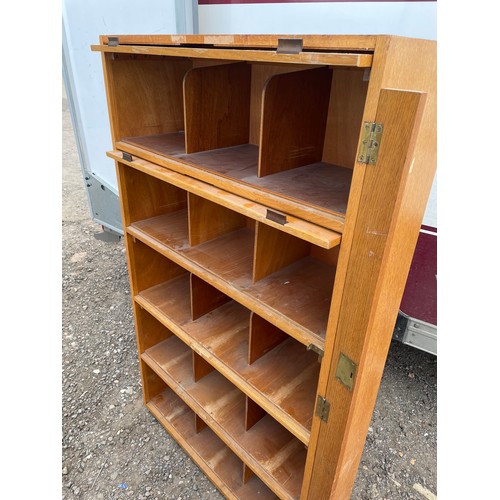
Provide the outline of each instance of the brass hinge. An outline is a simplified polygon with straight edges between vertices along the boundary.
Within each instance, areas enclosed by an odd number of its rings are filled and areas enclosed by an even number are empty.
[[[319,347],[313,344],[309,344],[307,347],[308,352],[309,351],[312,351],[319,355],[321,357],[325,356],[324,355],[324,350]]]
[[[383,130],[383,124],[375,122],[365,122],[363,125],[361,143],[358,155],[358,162],[373,165],[375,165],[377,161],[379,148]]]
[[[322,396],[318,395],[315,413],[322,421],[327,422],[329,417],[330,408],[330,404],[328,400]]]

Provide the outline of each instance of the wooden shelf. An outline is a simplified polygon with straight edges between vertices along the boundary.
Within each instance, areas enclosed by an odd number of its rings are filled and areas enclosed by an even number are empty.
[[[258,146],[250,144],[236,146],[191,154],[178,154],[176,159],[209,173],[224,177],[261,190],[282,196],[289,199],[341,216],[345,216],[352,177],[352,170],[323,162],[320,162],[258,178]],[[169,156],[165,151],[162,136],[130,138],[124,142],[157,154]],[[197,174],[191,170],[192,176]]]
[[[174,246],[168,243],[173,240],[172,234],[180,234],[177,228],[183,225],[181,212],[176,212],[133,224],[127,228],[127,233],[154,249],[212,285],[277,326],[305,345],[314,344],[323,350],[335,272],[335,268],[312,257],[306,257],[278,271],[255,283],[252,279],[252,267],[254,247],[254,233],[249,229],[241,229],[194,247],[188,247],[182,236],[174,238]],[[171,234],[169,228],[175,228]]]
[[[188,453],[194,461],[228,498],[253,500],[257,498],[269,500],[278,498],[257,476],[253,475],[243,484],[243,464],[233,452],[207,427],[197,433],[195,429],[193,412],[171,389],[167,389],[151,399],[147,404],[148,408],[165,428]]]
[[[200,416],[217,435],[281,498],[293,499],[299,495],[304,471],[306,452],[304,445],[281,426],[278,422],[266,415],[248,430],[245,430],[245,397],[241,392],[216,371],[210,373],[197,382],[193,382],[192,361],[192,350],[176,337],[171,337],[160,344],[149,349],[141,356],[144,362],[160,376],[196,414]]]
[[[311,500],[349,498],[373,408],[434,169],[435,162],[435,42],[388,36],[244,35],[119,35],[115,41],[104,35],[93,49],[102,55],[113,148],[107,155],[116,161],[144,397],[146,405],[228,499],[270,498]],[[283,53],[279,39],[294,38],[298,53]],[[376,160],[371,151],[368,160],[361,152],[366,145],[378,148]],[[374,130],[383,130],[380,140],[364,136]],[[343,359],[350,372],[337,369]]]
[[[309,440],[314,405],[315,391],[319,375],[320,364],[316,355],[294,340],[290,338],[279,343],[252,364],[248,364],[250,311],[233,301],[225,304],[206,314],[195,321],[191,321],[189,293],[189,277],[184,275],[143,291],[135,297],[135,301],[211,364],[229,380],[241,390],[264,407],[266,411],[270,414],[306,445]],[[288,363],[291,358],[295,363]]]

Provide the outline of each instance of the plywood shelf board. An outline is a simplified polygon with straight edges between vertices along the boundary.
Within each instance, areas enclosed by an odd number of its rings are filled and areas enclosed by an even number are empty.
[[[256,498],[275,499],[276,495],[269,490],[260,480],[257,476],[253,475],[244,483],[241,478],[243,464],[239,459],[209,428],[205,427],[198,432],[195,431],[194,426],[190,424],[190,418],[193,414],[192,410],[169,388],[162,393],[151,399],[147,404],[148,408],[176,440],[188,453],[193,460],[228,498],[252,500]]]
[[[173,185],[199,196],[260,222],[298,237],[325,249],[330,249],[340,244],[341,234],[309,222],[287,215],[287,223],[282,225],[267,218],[268,207],[226,191],[224,191],[204,182],[153,164],[145,160],[136,158],[131,162],[123,160],[120,152],[107,152],[109,157],[119,162],[120,169],[124,165],[138,171],[149,175],[153,178]]]
[[[258,165],[259,147],[251,144],[242,145],[185,155],[181,154],[176,159],[195,167],[217,175],[235,180],[243,184],[276,194],[289,199],[299,201],[309,206],[328,211],[341,216],[345,216],[352,175],[352,170],[323,162],[318,162],[263,177],[258,177]],[[161,152],[161,135],[153,140],[147,140],[149,146],[145,149],[157,154],[165,154]],[[139,148],[143,148],[142,138],[135,138],[126,142]],[[157,149],[154,145],[156,141],[160,144]]]
[[[265,406],[268,412],[307,445],[312,420],[315,392],[320,366],[315,355],[298,342],[289,338],[250,365],[247,362],[249,339],[249,311],[234,301],[219,308],[194,321],[190,320],[188,295],[189,291],[188,276],[182,277],[144,291],[135,298],[136,302],[162,322],[188,345],[211,363],[234,384],[251,397]],[[291,358],[295,363],[288,363]]]
[[[264,417],[249,430],[245,432],[245,402],[244,395],[215,370],[196,383],[192,381],[191,350],[174,336],[161,344],[151,348],[142,355],[142,359],[181,397],[238,456],[252,467],[254,471],[271,489],[284,498],[294,498],[299,494],[301,485],[306,452],[304,445],[298,440],[290,435],[281,425],[269,416]]]
[[[217,239],[192,248],[177,250],[166,245],[156,230],[151,234],[133,224],[126,229],[128,233],[196,275],[285,331],[290,335],[306,345],[312,343],[323,349],[335,273],[335,268],[312,257],[306,257],[255,283],[252,282],[253,232],[245,228]],[[234,254],[234,261],[228,258]]]
[[[335,213],[297,201],[277,193],[247,184],[243,184],[241,181],[217,174],[198,166],[193,166],[186,162],[177,158],[169,157],[146,150],[138,146],[119,141],[114,145],[117,150],[106,153],[117,161],[121,161],[122,152],[128,152],[140,161],[144,161],[157,166],[156,176],[161,178],[162,167],[183,175],[188,176],[225,191],[271,208],[282,211],[296,217],[339,233],[343,233],[345,222],[345,215],[341,213]],[[338,167],[347,178],[349,183],[352,175],[352,170]],[[340,196],[345,187],[341,185],[339,190],[333,185],[333,193],[339,192]],[[141,168],[140,163],[136,168]],[[306,182],[307,177],[303,177]]]
[[[185,132],[181,131],[175,133],[142,136],[136,137],[127,137],[119,139],[126,143],[139,145],[144,149],[149,151],[156,152],[163,155],[171,157],[177,157],[186,154],[185,141]]]

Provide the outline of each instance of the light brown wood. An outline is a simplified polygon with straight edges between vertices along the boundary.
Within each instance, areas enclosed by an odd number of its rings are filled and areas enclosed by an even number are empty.
[[[217,36],[120,36],[120,46],[108,47],[104,35],[100,40],[110,119],[115,151],[107,154],[116,160],[144,398],[149,408],[227,498],[301,498],[305,500],[349,498],[380,380],[394,322],[435,166],[435,42],[388,36],[304,36],[304,50],[298,54],[278,54],[275,50],[279,35]],[[381,121],[385,127],[376,166],[356,162],[361,128],[364,121]],[[340,352],[358,364],[352,393],[334,377]],[[316,395],[325,396],[332,405],[327,423],[314,416]],[[268,208],[286,214],[285,225],[266,219]],[[305,347],[311,344],[325,351],[323,358]],[[122,159],[120,149],[133,155],[132,161]],[[263,177],[258,178],[259,154],[261,162]],[[181,92],[183,78],[186,84],[184,99]]]
[[[260,356],[253,368],[247,362],[249,347],[249,311],[235,302],[230,302],[193,322],[190,321],[189,300],[189,281],[186,275],[176,279],[142,292],[135,298],[135,302],[145,309],[194,350],[203,357],[236,386],[260,405],[271,415],[303,442],[307,445],[309,438],[309,431],[312,420],[315,391],[318,379],[319,368],[315,354],[306,350],[304,346],[289,338]],[[267,330],[264,320],[253,314],[253,320],[260,323],[259,331],[263,332]]]
[[[254,426],[257,422],[263,418],[266,414],[265,410],[247,396],[246,395],[245,402],[245,430],[247,431]]]
[[[384,124],[384,141],[381,145],[377,167],[367,172],[363,190],[343,296],[333,355],[334,363],[329,377],[325,398],[336,402],[331,411],[329,421],[320,426],[316,454],[321,457],[326,442],[331,460],[327,466],[319,461],[314,463],[308,495],[313,498],[345,498],[346,493],[351,490],[356,471],[354,467],[345,468],[345,464],[359,463],[364,441],[373,409],[403,289],[426,204],[421,202],[418,215],[403,212],[402,199],[410,194],[412,155],[422,116],[426,94],[406,91],[383,90],[376,119]],[[347,390],[335,376],[335,368],[340,353],[344,353],[358,365],[353,392]],[[427,178],[428,188],[432,180],[434,168],[430,166],[415,177]],[[360,278],[364,283],[363,295],[356,292]],[[399,224],[406,224],[406,230],[395,232]],[[391,245],[391,238],[399,238],[397,246]]]
[[[356,159],[359,132],[361,127],[370,73],[370,69],[354,69],[334,68],[332,81],[329,107],[322,161],[353,169]]]
[[[197,275],[190,274],[191,320],[195,320],[219,307],[225,303],[230,301],[231,299],[226,295],[196,276]]]
[[[150,410],[180,445],[187,450],[191,458],[212,481],[227,498],[232,500],[241,499],[252,500],[256,498],[272,499],[277,497],[255,476],[243,483],[241,479],[241,471],[242,463],[213,432],[198,418],[200,425],[205,425],[198,433],[193,432],[189,417],[194,416],[192,411],[170,388],[150,399],[147,405]]]
[[[139,354],[141,354],[146,350],[174,334],[153,316],[141,307],[137,307],[135,313],[135,322],[140,333],[137,340],[138,350]]]
[[[285,177],[287,190],[300,185],[302,189],[296,187],[297,197],[289,197],[280,190],[280,182],[275,182],[275,177],[258,178],[257,173],[258,150],[255,146],[250,145],[218,150],[205,155],[201,153],[183,156],[176,159],[166,157],[126,142],[117,142],[116,148],[181,174],[188,175],[237,195],[324,227],[342,233],[345,221],[345,214],[353,172],[349,169],[318,163],[311,166],[301,167],[276,174]],[[214,155],[227,155],[231,157],[238,148],[236,160],[233,156],[232,174],[248,167],[253,168],[250,180],[240,180],[234,177],[228,177],[212,171],[222,162],[214,160]],[[331,178],[326,184],[332,188],[325,190],[320,176],[314,172],[321,169],[321,174]],[[307,194],[312,191],[322,198],[321,205]],[[329,211],[321,207],[330,199],[334,204]],[[260,188],[271,182],[272,186]],[[242,156],[244,163],[237,159]],[[305,182],[307,189],[302,188]],[[331,168],[336,169],[332,174]],[[273,188],[279,191],[273,192]]]
[[[264,417],[249,430],[245,431],[244,420],[245,406],[244,395],[215,370],[196,383],[192,382],[189,356],[192,351],[174,336],[143,353],[142,358],[209,426],[242,460],[250,465],[254,471],[280,498],[293,499],[299,494],[305,457],[305,451],[301,443],[270,417]]]
[[[272,76],[266,83],[263,94],[260,137],[258,176],[263,177],[276,173],[311,164],[321,161],[324,141],[332,72],[327,68],[315,68]]]
[[[106,67],[108,103],[110,108],[111,128],[114,143],[119,140],[126,137],[177,132],[184,129],[182,82],[185,74],[191,67],[191,61],[180,59],[175,60],[158,58],[137,61],[129,56],[113,57],[113,54],[105,54],[104,63]]]
[[[246,226],[246,218],[240,213],[230,210],[223,206],[215,203],[189,192],[189,237],[190,245],[195,246],[221,236],[225,234],[242,228]]]
[[[242,63],[199,67],[191,69],[184,78],[184,111],[186,127],[186,152],[189,153],[232,146],[247,143],[249,135],[250,89],[251,68],[248,64]]]
[[[123,160],[118,152],[109,152],[108,156],[113,159],[156,178],[202,197],[253,219],[271,226],[310,242],[323,248],[330,249],[340,244],[341,234],[294,217],[287,214],[287,224],[283,226],[267,218],[267,207],[220,189],[213,186],[162,167],[157,166],[145,160],[135,159],[131,162]]]
[[[122,195],[127,197],[127,217],[125,223],[128,224],[145,219],[187,208],[187,192],[153,177],[147,175],[137,170],[129,168],[121,163],[118,163],[118,174]]]
[[[345,50],[352,49],[358,51],[369,51],[374,49],[377,36],[369,35],[341,35],[281,34],[249,35],[233,34],[229,35],[219,34],[176,35],[166,34],[157,35],[145,34],[119,35],[120,44],[163,45],[202,44],[210,44],[216,46],[227,46],[277,48],[279,38],[293,39],[298,38],[302,39],[304,49],[340,49]],[[100,44],[108,44],[108,37],[118,35],[101,35]]]
[[[202,357],[198,354],[192,350],[193,362],[193,378],[194,382],[197,382],[210,373],[214,370],[214,367],[210,364]]]
[[[370,67],[372,63],[372,54],[342,53],[304,52],[297,54],[288,54],[262,50],[246,50],[215,48],[201,48],[146,46],[125,45],[121,46],[92,45],[91,50],[109,53],[144,54],[166,56],[178,56],[186,58],[196,58],[225,59],[229,61],[249,61],[296,64],[314,64],[338,66]]]
[[[258,146],[260,145],[260,129],[262,110],[262,97],[264,88],[267,81],[272,75],[295,71],[299,71],[305,68],[301,65],[281,65],[266,63],[255,63],[251,65],[252,76],[251,77],[250,116],[250,126],[249,143]]]
[[[248,364],[250,365],[260,358],[275,347],[285,341],[288,337],[286,333],[254,313],[252,313],[250,317],[249,343],[248,352]]]
[[[310,244],[293,236],[257,222],[254,252],[253,281],[256,282],[293,263],[309,255],[310,249]]]

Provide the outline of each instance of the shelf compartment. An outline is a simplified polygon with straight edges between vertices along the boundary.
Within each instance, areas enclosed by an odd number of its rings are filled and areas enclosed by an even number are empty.
[[[254,232],[247,227],[194,247],[177,249],[168,245],[163,238],[159,238],[156,229],[146,231],[136,225],[127,227],[127,233],[131,236],[150,247],[264,318],[307,346],[312,343],[321,349],[324,348],[325,334],[335,270],[332,266],[312,257],[306,257],[270,275],[256,283],[252,283],[252,270],[254,247]]]
[[[268,212],[268,207],[214,187],[214,186],[160,166],[136,157],[132,161],[124,160],[121,153],[116,151],[106,153],[109,157],[118,162],[120,166],[131,168],[139,171],[163,182],[169,183],[186,191],[258,221],[274,227],[324,248],[329,249],[340,244],[341,234],[290,215],[286,213],[286,224],[282,225],[267,218]]]
[[[200,416],[217,435],[281,498],[293,499],[299,497],[305,462],[306,450],[303,444],[289,433],[285,428],[267,414],[245,432],[245,396],[219,373],[215,370],[197,382],[193,382],[191,359],[191,349],[174,336],[159,344],[151,348],[143,354],[142,358],[193,411]]]
[[[124,205],[126,208],[124,215],[126,225],[143,220],[175,212],[182,212],[187,221],[188,196],[186,191],[140,171],[132,168],[121,162],[117,162],[117,174],[120,187],[120,194],[124,201]]]
[[[241,461],[216,435],[209,427],[205,426],[198,430],[193,424],[193,411],[155,374],[161,384],[156,394],[149,399],[146,404],[149,410],[182,447],[213,483],[227,498],[252,500],[259,498],[272,500],[278,497],[256,476],[251,474],[246,482],[242,476],[248,468]],[[146,366],[146,370],[152,370]]]
[[[186,74],[183,85],[184,91],[184,108],[186,128],[186,152],[190,153],[237,145],[248,142],[250,113],[251,66],[243,62],[211,66],[195,67]]]
[[[191,322],[189,299],[189,280],[186,275],[178,279],[142,292],[135,297],[135,302],[156,318],[178,337],[213,366],[243,392],[259,403],[265,410],[306,445],[309,441],[314,402],[319,375],[320,364],[317,356],[303,345],[281,332],[282,342],[273,346],[263,347],[258,339],[270,334],[269,330],[275,327],[234,301],[228,302]],[[249,347],[254,350],[257,343],[260,343],[259,353],[249,365]]]
[[[128,54],[106,54],[104,60],[109,106],[113,111],[111,115],[111,127],[114,142],[129,137],[175,133],[184,130],[183,94],[182,83],[185,75],[192,67],[192,60],[180,58],[165,58],[142,56],[136,56]]]

